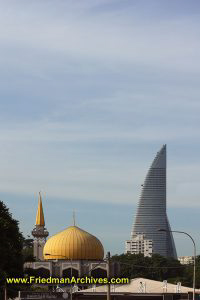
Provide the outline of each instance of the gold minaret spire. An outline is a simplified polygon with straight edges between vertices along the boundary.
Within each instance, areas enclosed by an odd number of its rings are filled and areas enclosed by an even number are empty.
[[[36,218],[36,223],[35,225],[41,226],[45,226],[45,223],[43,210],[42,201],[41,192],[39,192],[38,203],[38,208]]]

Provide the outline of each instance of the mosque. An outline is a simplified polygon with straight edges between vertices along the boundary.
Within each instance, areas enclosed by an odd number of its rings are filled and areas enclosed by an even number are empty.
[[[96,277],[107,277],[107,263],[104,259],[104,249],[102,244],[98,238],[80,228],[75,225],[75,219],[73,225],[63,230],[47,239],[49,233],[45,227],[45,222],[43,210],[41,193],[39,193],[38,204],[35,227],[32,232],[34,238],[33,245],[33,253],[36,260],[35,262],[26,262],[24,266],[25,270],[34,270],[35,274],[39,276],[46,277],[52,276],[53,277],[82,277],[86,275]],[[111,275],[118,273],[119,266],[115,263],[111,263]]]

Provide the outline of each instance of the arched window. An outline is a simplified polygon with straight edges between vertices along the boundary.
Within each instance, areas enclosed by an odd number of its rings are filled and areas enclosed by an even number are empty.
[[[63,270],[63,275],[61,275],[65,278],[69,278],[73,277],[77,278],[79,277],[79,273],[78,270],[77,270],[73,268],[69,268],[71,267],[68,268]]]
[[[37,274],[38,278],[39,276],[43,278],[48,278],[50,275],[50,271],[48,269],[41,267],[42,268],[35,269],[35,273]]]
[[[107,276],[107,271],[101,268],[95,268],[95,269],[91,271],[91,276],[93,276],[95,278],[106,278]]]

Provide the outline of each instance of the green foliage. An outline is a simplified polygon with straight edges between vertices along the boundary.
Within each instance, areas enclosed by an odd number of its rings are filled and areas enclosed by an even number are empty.
[[[22,251],[24,262],[31,262],[35,261],[35,257],[33,255],[33,239],[29,238],[28,239],[24,239],[23,244],[23,251]]]
[[[179,261],[172,258],[166,258],[159,255],[155,254],[151,257],[145,257],[141,254],[123,254],[119,255],[113,255],[112,260],[120,263],[121,268],[121,272],[120,277],[138,278],[141,277],[161,281],[166,280],[171,283],[175,283],[180,282],[185,286],[192,287],[193,279],[193,265],[181,265]],[[198,256],[196,260],[196,266],[197,264],[196,273],[196,285],[198,289],[200,286],[200,256]]]
[[[5,277],[18,277],[22,276],[23,272],[23,260],[22,251],[23,241],[23,237],[19,230],[18,221],[14,220],[11,214],[8,209],[2,201],[0,201],[0,293],[2,293],[5,282]],[[12,291],[8,294],[12,295]]]

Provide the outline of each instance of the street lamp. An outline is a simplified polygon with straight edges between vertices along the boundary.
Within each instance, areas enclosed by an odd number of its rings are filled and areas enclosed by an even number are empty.
[[[194,240],[191,235],[186,232],[180,231],[169,230],[163,229],[158,229],[158,231],[163,232],[171,232],[184,234],[188,236],[192,241],[194,248],[194,263],[193,278],[193,300],[195,300],[195,281],[196,265],[196,245]]]

